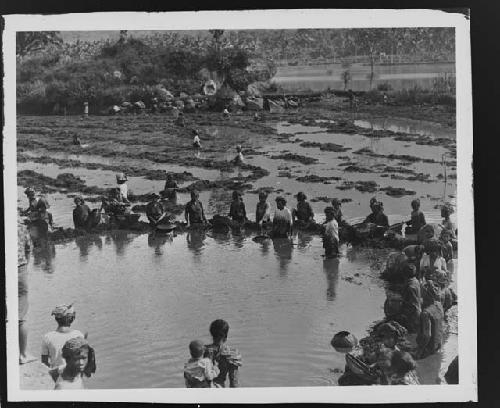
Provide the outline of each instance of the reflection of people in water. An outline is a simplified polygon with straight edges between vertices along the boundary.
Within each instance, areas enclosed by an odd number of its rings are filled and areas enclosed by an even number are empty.
[[[34,265],[39,267],[45,272],[49,273],[53,273],[54,269],[52,264],[56,254],[55,245],[51,241],[45,240],[40,240],[39,244],[33,248],[33,253]]]
[[[127,233],[123,233],[115,232],[110,235],[110,236],[115,246],[116,255],[119,256],[123,256],[125,253],[125,249],[130,242],[131,240],[128,238]]]
[[[159,234],[155,232],[152,232],[148,234],[148,246],[152,248],[154,248],[154,255],[159,256],[163,255],[162,248],[167,241],[172,243],[173,239],[173,238],[172,234]]]
[[[313,238],[313,235],[299,230],[297,234],[298,241],[296,246],[300,249],[304,249],[308,248],[308,247],[311,242]]]
[[[272,238],[274,250],[276,255],[279,260],[280,268],[280,276],[285,276],[287,272],[287,268],[292,258],[293,246],[293,241],[287,238]]]
[[[202,252],[205,238],[206,238],[206,234],[204,230],[193,230],[187,232],[186,236],[187,244],[188,249],[192,251],[194,255],[195,259],[199,258]]]
[[[90,247],[94,245],[100,250],[102,249],[102,241],[101,236],[88,234],[88,235],[77,237],[75,240],[75,242],[78,247],[80,251],[80,258],[86,259],[88,256]]]
[[[327,280],[327,300],[331,301],[335,300],[336,294],[336,290],[339,278],[339,258],[325,258],[323,261],[323,269],[325,273]]]

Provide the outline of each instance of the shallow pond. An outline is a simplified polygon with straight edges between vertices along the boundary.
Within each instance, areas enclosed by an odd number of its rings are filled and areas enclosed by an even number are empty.
[[[321,239],[303,234],[295,236],[292,243],[287,240],[276,240],[258,244],[245,235],[215,235],[192,233],[173,237],[116,233],[103,237],[86,237],[67,244],[36,249],[29,262],[30,286],[39,289],[30,291],[30,308],[27,318],[30,326],[29,349],[39,351],[41,335],[55,327],[50,312],[56,303],[75,302],[77,317],[73,327],[89,332],[89,339],[96,349],[98,371],[95,376],[87,381],[88,388],[183,387],[182,368],[188,357],[188,343],[196,337],[209,342],[208,325],[215,318],[224,318],[230,323],[229,342],[238,347],[243,356],[241,380],[243,386],[308,386],[333,385],[344,367],[344,355],[333,350],[329,343],[335,332],[348,329],[361,339],[374,321],[383,317],[384,287],[378,276],[377,260],[385,259],[387,252],[383,250],[358,250],[342,248],[344,255],[338,260],[324,260]],[[440,372],[456,354],[456,342],[449,341],[442,352],[423,361],[421,379],[427,383],[435,383]]]
[[[242,386],[302,386],[334,385],[344,366],[344,355],[333,350],[328,342],[337,331],[350,330],[360,339],[372,323],[383,317],[384,283],[378,278],[380,265],[385,262],[387,252],[382,250],[364,250],[342,247],[343,255],[339,260],[323,260],[321,238],[302,234],[294,235],[293,242],[278,240],[257,244],[247,235],[182,234],[175,237],[127,234],[122,232],[100,237],[82,237],[65,244],[50,245],[35,250],[29,264],[31,288],[28,320],[30,327],[29,348],[35,352],[39,350],[41,335],[55,327],[49,311],[58,303],[74,302],[77,313],[76,328],[86,331],[97,352],[98,372],[86,385],[91,388],[183,387],[182,367],[188,356],[188,343],[197,337],[209,342],[208,326],[215,318],[225,318],[230,325],[229,341],[243,353]],[[409,218],[411,198],[419,197],[428,222],[440,221],[439,210],[433,207],[445,200],[456,201],[456,180],[439,181],[436,176],[444,171],[441,164],[416,162],[406,166],[416,171],[429,173],[435,181],[428,183],[381,177],[380,165],[399,166],[398,161],[353,154],[358,149],[368,147],[378,154],[407,154],[439,161],[446,150],[439,146],[422,146],[389,138],[369,138],[365,136],[327,133],[319,127],[277,123],[277,132],[292,134],[287,140],[261,145],[260,154],[246,156],[246,162],[266,169],[271,173],[253,183],[253,188],[270,187],[280,191],[269,195],[271,205],[278,194],[286,195],[289,208],[295,205],[295,193],[303,190],[310,199],[322,196],[352,199],[343,204],[343,213],[350,221],[359,221],[369,213],[368,202],[373,195],[382,200],[391,223]],[[115,184],[114,172],[82,168],[61,168],[51,164],[19,163],[19,169],[31,169],[53,177],[63,172],[72,172],[91,185],[107,187]],[[434,384],[458,351],[456,333],[448,337],[443,351],[419,363],[419,376],[423,383]],[[247,174],[236,169],[230,173],[192,167],[161,165],[145,160],[127,161],[128,165],[145,168],[189,171],[199,178],[213,180]],[[417,194],[396,198],[379,191],[373,193],[336,189],[344,181],[376,181],[380,187],[393,186],[413,190]],[[48,194],[55,224],[70,228],[73,203],[64,193]],[[208,216],[228,211],[232,192],[220,189],[200,192]],[[159,191],[164,183],[130,176],[128,186],[136,193]],[[48,153],[54,157],[90,163],[120,164],[125,161],[81,154],[77,156]],[[333,142],[351,149],[339,153],[301,146],[298,141]],[[318,159],[312,166],[270,158],[285,151]],[[333,181],[329,184],[299,182],[295,178],[309,174],[341,177],[343,181]],[[368,173],[347,173],[339,163],[353,161],[372,170]],[[258,194],[247,192],[244,197],[249,218],[253,219]],[[204,152],[207,158],[230,160],[236,155],[230,148],[222,153]],[[324,220],[323,210],[327,202],[311,202],[318,221]],[[23,188],[18,187],[18,206],[26,206]],[[188,194],[179,194],[179,203],[188,202]],[[291,178],[279,176],[282,171],[290,172]],[[442,137],[430,129],[426,135]],[[37,151],[24,154],[49,155]],[[243,148],[254,147],[251,140]],[[232,133],[249,131],[232,129]]]

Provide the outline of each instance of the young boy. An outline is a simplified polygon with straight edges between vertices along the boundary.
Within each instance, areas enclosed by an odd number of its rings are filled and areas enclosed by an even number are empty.
[[[83,376],[89,377],[96,371],[95,356],[94,350],[89,345],[85,339],[81,338],[74,338],[67,341],[62,348],[62,355],[66,362],[65,366],[56,368],[48,372],[55,381],[55,390],[68,389],[84,389]]]
[[[204,344],[198,340],[194,340],[189,345],[189,347],[191,358],[184,366],[184,372],[185,384],[187,388],[213,388],[213,379],[219,375],[219,371],[218,367],[214,365],[210,359],[203,356],[205,349]]]
[[[339,254],[339,233],[338,224],[334,217],[335,212],[333,207],[329,206],[324,209],[326,220],[324,224],[323,223],[324,228],[323,239],[323,246],[325,249],[325,258],[336,258]]]
[[[64,365],[64,360],[62,354],[62,350],[65,343],[69,340],[75,338],[84,338],[84,335],[80,331],[71,329],[70,327],[74,320],[76,315],[72,305],[58,305],[52,312],[58,325],[57,329],[44,335],[42,340],[41,359],[42,363],[53,369],[58,367]]]
[[[422,226],[426,225],[425,215],[420,211],[420,201],[417,197],[417,199],[412,200],[411,205],[412,208],[411,219],[405,223],[410,226],[406,228],[405,233],[408,234],[413,234],[417,233]]]

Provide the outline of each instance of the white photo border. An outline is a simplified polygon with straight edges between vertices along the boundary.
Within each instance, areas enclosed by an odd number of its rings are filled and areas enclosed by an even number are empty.
[[[431,10],[345,9],[326,9],[300,10],[213,11],[181,12],[117,12],[81,13],[54,15],[5,15],[5,29],[3,33],[4,93],[4,110],[5,118],[3,147],[5,199],[4,204],[6,286],[8,319],[7,326],[7,388],[9,401],[93,401],[194,403],[306,403],[330,403],[334,402],[353,403],[440,402],[477,401],[477,336],[473,186],[472,159],[473,148],[472,129],[472,96],[469,18],[462,14]],[[455,27],[457,101],[456,118],[457,142],[457,226],[460,231],[458,266],[461,272],[457,283],[458,303],[459,385],[379,386],[333,387],[270,387],[227,389],[134,389],[35,391],[21,390],[19,386],[17,302],[16,251],[12,237],[17,236],[16,214],[17,178],[16,147],[16,70],[15,37],[17,31],[55,31],[138,30],[196,30],[218,28],[239,29],[351,28],[353,27]]]

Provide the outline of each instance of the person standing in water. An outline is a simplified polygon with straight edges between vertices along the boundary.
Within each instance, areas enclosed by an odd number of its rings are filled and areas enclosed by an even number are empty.
[[[75,229],[85,229],[88,225],[88,221],[90,213],[90,208],[86,205],[82,196],[77,196],[73,199],[76,206],[73,211],[73,220]]]
[[[83,104],[84,110],[83,108],[84,112],[84,116],[87,117],[89,116],[89,105],[88,101],[85,101]]]
[[[198,130],[194,129],[193,130],[193,136],[194,134],[193,143],[193,148],[197,150],[200,149],[201,149],[201,142],[199,137],[199,133]]]
[[[326,216],[326,220],[323,225],[324,229],[323,238],[323,246],[325,250],[325,258],[333,258],[338,257],[339,253],[339,229],[338,224],[334,217],[335,212],[333,207],[327,206],[324,211]]]
[[[128,196],[128,187],[126,183],[128,179],[128,178],[124,173],[120,173],[116,175],[116,179],[118,186],[121,199],[121,202],[128,203],[129,203]]]
[[[233,191],[232,195],[233,201],[231,202],[229,216],[232,220],[241,224],[247,220],[246,211],[244,203],[242,199],[241,193],[237,191]]]
[[[188,225],[192,226],[194,224],[205,224],[207,221],[205,217],[203,206],[199,199],[199,195],[198,191],[194,190],[191,193],[191,200],[186,204],[185,209],[185,218],[188,224]]]
[[[292,217],[294,222],[298,221],[302,226],[306,226],[313,222],[314,222],[314,213],[310,204],[307,200],[306,196],[303,192],[299,192],[296,197],[297,199],[297,208],[292,211]]]
[[[443,219],[441,226],[446,230],[450,231],[452,240],[456,239],[457,232],[456,227],[451,221],[450,219],[450,215],[454,212],[453,208],[450,204],[446,204],[441,207],[441,215]]]
[[[232,348],[226,344],[229,329],[229,325],[225,320],[217,319],[211,323],[209,330],[213,340],[212,344],[206,346],[204,356],[210,358],[218,367],[220,371],[219,375],[213,380],[214,384],[218,387],[225,387],[226,380],[229,378],[229,387],[234,388],[239,387],[239,369],[242,365],[241,356],[237,349]]]
[[[96,371],[95,354],[93,349],[84,338],[77,337],[69,340],[65,343],[62,349],[62,356],[66,362],[66,366],[56,368],[48,372],[56,382],[54,390],[69,389],[84,389],[83,376],[89,377]]]
[[[18,323],[19,345],[19,364],[25,364],[36,360],[36,358],[28,353],[27,348],[28,334],[28,330],[26,326],[26,317],[29,305],[28,300],[28,271],[27,267],[28,261],[28,257],[32,247],[32,245],[29,233],[26,227],[18,217],[17,227],[18,237]]]
[[[70,305],[59,305],[54,308],[51,314],[55,319],[58,326],[56,330],[47,333],[42,337],[41,358],[42,363],[53,369],[57,368],[65,364],[62,354],[62,349],[65,343],[69,340],[76,337],[85,338],[84,334],[77,330],[71,329],[71,326],[75,319],[76,315],[74,308]]]
[[[280,196],[276,198],[277,208],[274,213],[272,235],[277,238],[288,238],[292,233],[292,228],[293,222],[292,215],[290,211],[286,206],[286,200],[284,197]]]
[[[171,173],[167,172],[166,173],[166,179],[162,196],[172,201],[176,201],[177,197],[177,193],[178,185],[174,179]]]
[[[256,206],[256,222],[260,228],[271,222],[271,210],[270,205],[267,201],[268,194],[264,191],[260,191],[259,194],[259,200]]]

